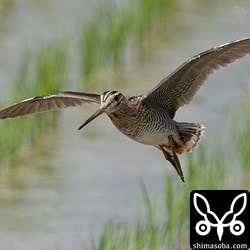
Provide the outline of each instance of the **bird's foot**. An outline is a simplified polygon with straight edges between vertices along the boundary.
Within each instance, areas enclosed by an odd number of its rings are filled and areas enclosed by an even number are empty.
[[[175,151],[174,142],[172,136],[169,136],[170,145],[172,150],[173,155],[172,156],[175,164],[173,165],[177,172],[183,182],[185,182],[183,173],[182,169],[181,164],[177,155]]]
[[[165,159],[169,161],[173,166],[183,182],[185,182],[185,181],[182,169],[181,164],[177,155],[175,151],[174,142],[172,136],[169,136],[170,145],[172,153],[172,154],[165,150],[163,146],[158,146],[159,150],[160,148],[163,153],[165,158]]]

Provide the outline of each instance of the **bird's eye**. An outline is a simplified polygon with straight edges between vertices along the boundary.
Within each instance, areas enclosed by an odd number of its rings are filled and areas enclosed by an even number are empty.
[[[115,101],[119,101],[119,95],[116,95],[114,98]]]

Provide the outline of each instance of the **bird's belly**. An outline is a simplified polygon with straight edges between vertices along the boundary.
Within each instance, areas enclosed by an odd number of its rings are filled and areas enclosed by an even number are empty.
[[[119,120],[115,116],[109,115],[114,125],[125,135],[131,139],[137,142],[148,145],[169,145],[169,141],[168,137],[176,132],[175,122],[169,118],[168,118],[167,114],[163,114],[163,115],[156,110],[146,110],[141,116],[135,117],[138,119],[131,119],[134,117],[130,114],[126,116],[124,113]]]
[[[148,145],[169,145],[169,143],[168,136],[172,134],[169,130],[162,127],[161,129],[157,128],[158,129],[146,128],[142,128],[135,125],[131,126],[116,126],[122,133],[131,139],[137,142]]]
[[[168,145],[169,143],[168,136],[170,135],[165,131],[166,132],[161,132],[157,131],[153,132],[150,131],[150,132],[145,131],[145,132],[141,134],[137,137],[138,138],[133,139],[140,143],[148,145]]]

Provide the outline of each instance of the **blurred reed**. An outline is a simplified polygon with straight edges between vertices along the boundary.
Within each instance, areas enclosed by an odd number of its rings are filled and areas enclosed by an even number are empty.
[[[35,92],[38,95],[57,91],[62,88],[67,78],[67,54],[63,44],[61,43],[53,43],[51,44],[44,45],[34,51],[26,50],[23,54],[17,74],[11,85],[11,95],[6,98],[10,104],[34,95]],[[28,145],[32,142],[39,139],[39,137],[48,125],[48,124],[52,123],[57,113],[55,112],[49,112],[48,114],[44,115],[37,114],[36,116],[22,117],[16,119],[6,120],[1,122],[0,136],[1,140],[0,147],[0,151],[1,165],[9,164],[12,165],[18,161],[18,157],[22,148]]]
[[[235,149],[239,152],[241,161],[243,166],[246,170],[250,168],[250,145],[249,141],[250,135],[250,119],[249,110],[250,90],[249,85],[246,84],[243,90],[240,94],[239,102],[239,106],[236,111],[231,118],[231,120],[233,128],[232,137],[234,141]]]
[[[81,64],[80,70],[83,80],[82,82],[85,89],[94,83],[106,78],[107,72],[114,72],[111,76],[111,81],[115,73],[119,74],[119,70],[124,62],[125,54],[129,44],[133,43],[133,51],[136,51],[136,48],[140,49],[146,41],[150,40],[151,34],[157,35],[163,28],[167,26],[167,17],[173,5],[174,0],[159,0],[155,1],[151,0],[140,0],[135,2],[131,0],[126,2],[121,6],[114,5],[105,3],[96,8],[94,14],[84,21],[82,27],[82,31],[79,37],[80,58]]]

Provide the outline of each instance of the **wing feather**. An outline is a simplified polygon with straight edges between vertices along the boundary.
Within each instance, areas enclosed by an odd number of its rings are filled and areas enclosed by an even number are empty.
[[[238,59],[243,57],[250,52],[250,37],[240,40],[239,40],[212,48],[193,57],[185,62],[178,68],[168,76],[160,81],[158,85],[145,95],[143,101],[146,102],[150,102],[160,106],[167,110],[172,118],[173,118],[178,108],[191,102],[196,93],[205,82],[211,74],[223,67],[224,67]]]
[[[59,92],[40,96],[36,96],[22,101],[9,106],[0,110],[0,119],[10,118],[27,115],[39,112],[45,112],[51,110],[56,110],[62,108],[73,107],[80,106],[84,104],[89,104],[91,103],[100,104],[100,95],[98,94],[85,93],[81,92],[75,92],[68,91],[64,92]]]

